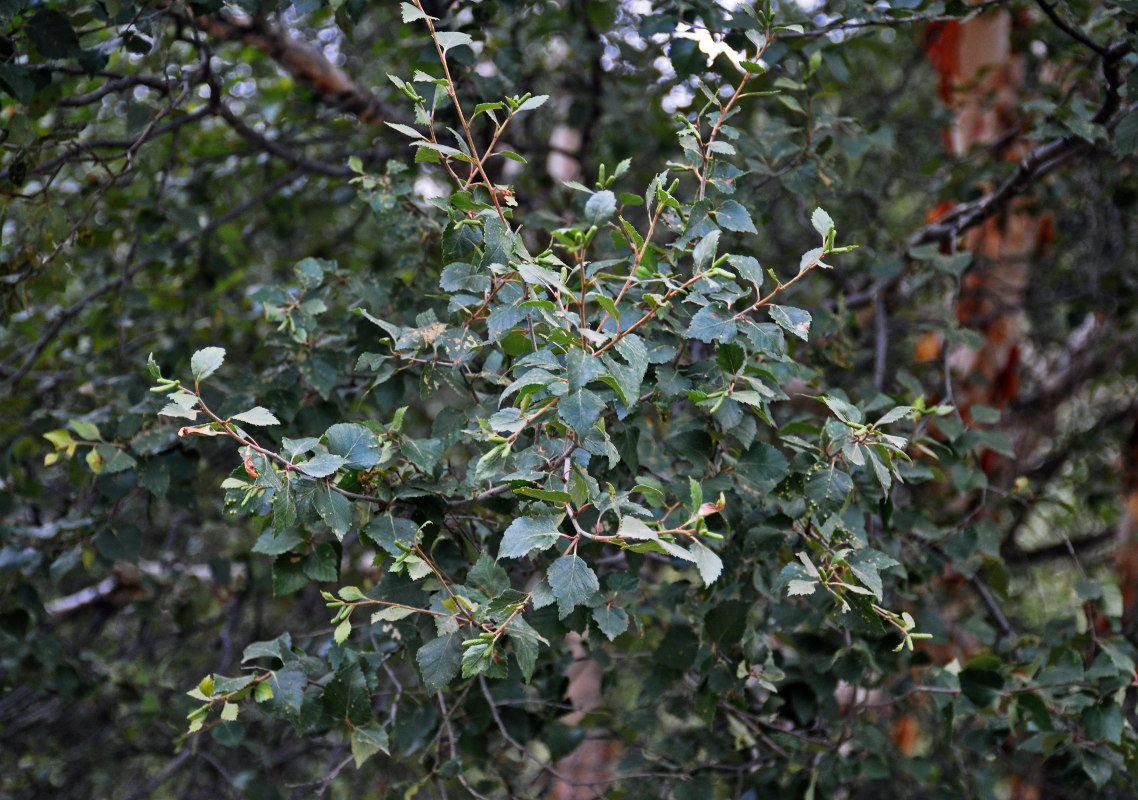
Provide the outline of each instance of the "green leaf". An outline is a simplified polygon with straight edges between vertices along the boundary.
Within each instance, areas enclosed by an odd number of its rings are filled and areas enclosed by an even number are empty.
[[[605,604],[592,610],[592,617],[599,630],[611,641],[627,630],[629,622],[628,614],[623,609]]]
[[[852,481],[849,475],[833,466],[821,466],[811,473],[804,484],[805,495],[825,516],[842,508],[853,487]]]
[[[369,724],[357,728],[352,732],[351,741],[351,750],[355,765],[357,769],[370,758],[378,752],[388,754],[389,740],[387,732],[377,725]]]
[[[689,546],[689,552],[694,556],[695,562],[705,586],[709,586],[716,581],[722,572],[723,566],[721,558],[713,551],[697,540],[693,540]]]
[[[261,406],[257,406],[249,410],[233,416],[230,419],[252,425],[261,426],[280,425],[279,420],[270,412]]]
[[[699,650],[699,640],[690,626],[681,622],[673,622],[668,628],[653,656],[653,661],[674,670],[685,670],[693,665]]]
[[[641,540],[657,540],[659,537],[657,532],[639,519],[631,516],[624,516],[621,520],[619,528],[619,536],[630,539]]]
[[[438,438],[424,439],[414,439],[406,438],[401,445],[401,451],[406,458],[425,473],[431,473],[438,462],[442,457],[445,450],[443,442]]]
[[[531,517],[517,517],[507,528],[498,552],[498,559],[507,558],[519,558],[527,556],[534,551],[543,551],[553,546],[560,536],[558,525],[558,517],[550,516]]]
[[[278,659],[283,663],[293,659],[291,635],[287,632],[272,640],[255,642],[247,645],[242,654],[242,664],[260,658]]]
[[[648,367],[648,353],[641,339],[634,334],[628,334],[616,343],[615,348],[628,364],[622,364],[607,355],[602,357],[604,365],[608,371],[608,376],[602,376],[602,380],[617,391],[625,405],[632,407],[639,401],[642,383]]]
[[[550,97],[547,95],[537,95],[527,99],[525,102],[521,103],[517,109],[517,112],[527,111],[536,109],[544,105]]]
[[[304,690],[308,683],[306,674],[299,665],[293,664],[273,673],[268,680],[273,694],[270,704],[275,709],[294,722],[298,720],[304,698]]]
[[[552,271],[533,263],[525,263],[518,266],[518,273],[527,284],[548,287],[570,295],[571,291],[561,280],[560,276]]]
[[[93,423],[83,420],[72,419],[68,421],[71,426],[82,439],[89,441],[96,441],[102,439],[98,427]]]
[[[559,616],[563,619],[571,613],[574,607],[587,601],[599,588],[599,582],[594,572],[583,559],[575,555],[564,555],[552,564],[547,573],[548,582],[559,607]]]
[[[411,520],[394,516],[388,512],[377,517],[361,529],[361,537],[394,556],[398,556],[414,545],[418,527]]]
[[[960,688],[964,695],[978,707],[983,708],[999,700],[1005,682],[1001,674],[995,670],[980,669],[965,667],[959,674]]]
[[[1122,119],[1115,129],[1114,134],[1115,140],[1119,150],[1119,154],[1124,157],[1134,152],[1138,147],[1138,113],[1130,113]],[[1132,82],[1128,81],[1128,86]]]
[[[790,333],[803,340],[808,340],[811,321],[810,313],[800,308],[773,305],[769,307],[772,319],[781,327]]]
[[[832,219],[826,211],[819,207],[815,209],[811,217],[811,224],[820,235],[825,242],[829,238],[830,231],[834,229],[834,224]]]
[[[593,194],[586,203],[585,210],[585,221],[591,226],[599,226],[610,219],[616,211],[617,201],[614,193],[608,190],[603,190]]]
[[[297,470],[313,478],[322,478],[330,476],[345,465],[345,459],[338,455],[323,453],[317,455],[308,461],[294,465]]]
[[[225,356],[225,350],[220,347],[209,347],[196,351],[191,358],[191,370],[196,382],[204,380],[213,374],[223,363]]]
[[[514,494],[520,495],[560,505],[571,502],[572,498],[570,494],[566,492],[553,490],[548,490],[527,486],[513,489]]]
[[[787,592],[788,596],[805,596],[812,595],[815,591],[817,585],[816,581],[811,580],[791,579],[787,585]]]
[[[693,250],[693,257],[697,270],[703,271],[709,269],[714,261],[720,236],[720,231],[716,230],[703,237]]]
[[[374,466],[379,462],[382,445],[377,435],[362,425],[351,423],[341,423],[330,426],[325,433],[327,447],[331,454],[343,457],[343,465],[350,469],[366,469]]]
[[[452,633],[435,639],[419,648],[416,658],[424,688],[428,693],[434,693],[442,690],[458,674],[462,664],[463,650],[462,646],[463,636],[457,633]]]
[[[524,679],[529,682],[534,672],[541,643],[549,644],[542,636],[519,615],[512,617],[506,627],[506,633],[509,639],[510,647],[517,661],[520,670]]]
[[[590,390],[579,388],[564,395],[558,402],[558,415],[560,419],[580,436],[584,435],[597,420],[604,409],[604,404],[600,397]]]
[[[754,233],[758,232],[747,209],[735,200],[726,200],[715,213],[716,223],[721,227],[728,230],[745,233]]]
[[[49,59],[64,59],[76,53],[79,49],[78,37],[67,16],[56,10],[50,9],[40,9],[25,25],[24,32],[41,55]]]
[[[100,443],[95,449],[102,461],[101,473],[111,474],[125,471],[134,468],[138,462],[124,450],[110,443]]]
[[[420,19],[427,19],[436,20],[437,18],[428,15],[409,2],[401,2],[400,6],[403,22],[408,23],[416,21]],[[357,767],[363,762],[357,759]],[[353,740],[353,755],[355,745]]]
[[[339,569],[341,557],[340,551],[329,542],[322,542],[304,555],[301,564],[305,576],[315,581],[326,582],[336,581],[339,577]]]
[[[12,64],[0,63],[0,86],[19,103],[26,105],[31,102],[35,94],[36,86],[29,76],[28,70],[22,66]]]
[[[710,343],[717,339],[723,342],[728,342],[734,339],[737,333],[737,329],[733,314],[726,308],[717,302],[703,307],[694,315],[689,325],[686,336],[706,343]]]
[[[471,588],[481,592],[490,597],[494,597],[510,588],[510,580],[506,571],[491,558],[487,551],[483,550],[476,563],[467,574],[466,585]]]
[[[1111,700],[1087,707],[1083,712],[1082,720],[1086,733],[1090,738],[1104,740],[1116,745],[1120,744],[1125,725],[1125,720],[1122,709]]]
[[[472,37],[468,34],[460,32],[437,32],[436,38],[441,49],[445,52],[455,47],[471,45],[473,41]]]
[[[303,572],[302,558],[289,554],[283,554],[275,559],[272,572],[273,590],[274,596],[281,597],[303,589],[310,583],[310,578]]]
[[[353,512],[353,505],[350,500],[334,490],[331,486],[320,486],[314,494],[313,499],[313,507],[324,522],[331,529],[338,539],[342,541],[352,524]]]
[[[350,661],[344,663],[336,672],[334,678],[325,685],[322,699],[325,708],[333,718],[344,721],[354,726],[363,725],[371,721],[371,711],[370,694],[359,661]]]

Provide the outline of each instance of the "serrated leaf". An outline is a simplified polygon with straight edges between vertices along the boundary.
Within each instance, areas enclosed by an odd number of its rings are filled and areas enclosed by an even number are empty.
[[[536,109],[544,105],[549,98],[549,95],[538,95],[529,98],[516,109],[517,112],[532,110]]]
[[[280,425],[279,420],[270,412],[261,406],[257,406],[249,410],[233,416],[231,419],[252,425],[261,426]]]
[[[764,275],[760,264],[755,258],[748,256],[729,255],[727,260],[727,264],[734,269],[739,276],[753,285],[755,289],[756,293],[760,292],[764,279]]]
[[[525,263],[518,266],[518,273],[527,284],[545,286],[570,295],[571,291],[561,280],[559,275],[550,270],[533,263]]]
[[[239,708],[236,704],[228,702],[224,702],[220,717],[221,721],[234,721],[238,718]]]
[[[580,436],[584,435],[595,423],[604,409],[604,404],[600,397],[588,389],[579,388],[565,394],[558,402],[558,415],[561,420]]]
[[[747,209],[735,200],[726,200],[715,213],[715,221],[719,226],[728,230],[745,233],[758,233],[756,228]]]
[[[558,605],[560,618],[565,619],[575,606],[585,602],[600,588],[596,575],[583,559],[575,555],[564,555],[552,564],[547,573],[547,580]]]
[[[352,627],[350,619],[345,619],[335,628],[333,636],[334,640],[337,644],[341,644],[349,638]]]
[[[553,546],[559,537],[558,518],[553,516],[540,516],[538,517],[519,517],[512,522],[505,532],[498,554],[498,559],[524,557],[535,551],[543,551]]]
[[[910,415],[915,409],[911,406],[899,406],[892,409],[880,418],[875,424],[875,426],[881,426],[894,422]]]
[[[463,636],[457,633],[453,633],[438,638],[420,647],[416,655],[416,661],[418,665],[424,688],[429,694],[441,691],[458,674],[462,664],[463,650],[462,646]]]
[[[536,665],[540,644],[549,644],[543,637],[519,615],[512,617],[506,627],[506,633],[509,639],[511,649],[516,659],[524,680],[528,683],[532,677]]]
[[[785,330],[803,340],[808,340],[809,332],[812,319],[810,313],[802,309],[787,306],[771,305],[769,308],[772,320]]]
[[[819,207],[815,209],[811,217],[811,224],[824,240],[828,239],[830,231],[835,227],[832,219],[826,211]]]
[[[494,597],[511,588],[509,577],[505,570],[484,550],[479,556],[477,561],[467,574],[466,585],[471,588],[481,592],[490,597]]]
[[[331,529],[338,539],[342,541],[351,526],[353,515],[353,505],[350,500],[334,490],[329,486],[319,486],[313,497],[313,507],[324,523]]]
[[[371,721],[370,693],[359,661],[346,661],[337,670],[333,678],[325,685],[322,698],[324,707],[333,718],[345,721],[353,726],[359,726]]]
[[[327,447],[332,454],[342,457],[345,466],[351,469],[366,469],[376,465],[379,461],[382,445],[377,435],[363,425],[352,423],[341,423],[330,426],[325,433]]]
[[[102,461],[101,472],[108,474],[122,472],[134,468],[138,462],[124,450],[109,443],[100,443],[94,450]]]
[[[375,724],[370,724],[356,728],[352,733],[351,740],[351,750],[355,765],[357,769],[370,758],[378,752],[389,753],[389,738],[387,732]]]
[[[424,12],[420,10],[412,4],[407,2],[402,2],[400,5],[403,23],[408,23],[422,19],[438,19],[428,15]]]
[[[308,461],[295,465],[295,469],[311,477],[322,478],[332,475],[346,463],[344,458],[340,456],[321,452]]]
[[[734,339],[737,333],[737,329],[733,314],[723,306],[717,303],[713,303],[703,307],[694,315],[686,332],[686,336],[706,343],[710,343],[717,339],[723,342],[728,342]]]
[[[722,574],[723,564],[721,558],[713,551],[697,540],[693,540],[688,551],[693,555],[698,569],[705,586],[709,586]]]
[[[593,194],[586,203],[585,210],[585,221],[591,226],[599,226],[614,215],[617,205],[616,195],[608,190],[603,190]]]
[[[191,370],[196,382],[204,380],[214,373],[223,364],[226,351],[220,347],[208,347],[197,351],[191,356]]]
[[[817,584],[813,581],[808,581],[797,579],[792,579],[787,586],[787,594],[790,596],[801,596],[812,595],[815,591]]]
[[[436,39],[441,49],[445,52],[455,47],[462,46],[469,46],[473,41],[472,37],[468,34],[460,32],[453,32],[448,31],[436,33]]]
[[[657,532],[642,521],[634,517],[625,515],[621,520],[618,535],[624,538],[640,540],[656,540],[659,538]]]
[[[705,270],[710,268],[714,262],[719,240],[721,233],[719,230],[715,230],[703,237],[693,250],[693,257],[697,270]]]
[[[599,630],[611,641],[627,630],[629,622],[628,614],[622,608],[606,605],[602,605],[592,610],[592,617]]]

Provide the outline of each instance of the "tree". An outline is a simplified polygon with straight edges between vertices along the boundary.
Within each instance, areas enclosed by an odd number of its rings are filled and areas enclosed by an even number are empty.
[[[1138,142],[1131,5],[828,4],[817,10],[694,3],[446,3],[30,4],[2,3],[4,124],[4,506],[0,533],[3,767],[14,797],[216,795],[741,797],[778,796],[1129,796],[1136,741],[1131,522],[1124,512],[1138,467],[1124,434],[1134,422],[1133,150]],[[968,64],[975,29],[1009,44],[993,65]],[[941,136],[980,117],[995,136]],[[1010,235],[1029,218],[1033,232],[1009,258]]]

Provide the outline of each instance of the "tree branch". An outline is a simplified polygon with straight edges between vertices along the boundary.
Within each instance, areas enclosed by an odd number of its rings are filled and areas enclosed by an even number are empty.
[[[172,16],[209,35],[223,40],[236,41],[264,52],[278,63],[290,75],[313,90],[322,101],[354,116],[364,124],[377,125],[392,116],[374,95],[356,82],[345,72],[326,58],[319,48],[290,37],[286,31],[261,17],[252,18],[240,17],[226,9],[213,14],[196,17],[184,16],[171,12]]]
[[[48,346],[68,322],[77,316],[90,304],[104,295],[119,288],[135,275],[151,267],[159,260],[159,256],[151,256],[91,292],[60,313],[31,349],[20,367],[4,379],[1,385],[7,388],[15,386],[29,371]],[[261,205],[264,201],[301,177],[296,174],[288,174],[278,179],[242,204],[215,218],[200,230],[186,236],[176,242],[171,249],[176,250],[186,246],[210,234],[218,228],[252,209]]]

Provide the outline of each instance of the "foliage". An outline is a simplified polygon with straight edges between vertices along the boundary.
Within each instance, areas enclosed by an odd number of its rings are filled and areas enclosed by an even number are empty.
[[[1111,213],[1071,200],[1120,252],[1130,252],[1134,129],[1132,26],[1125,5],[1069,10],[1083,20],[1074,37],[1043,3],[1029,22],[1055,74],[1040,69],[1022,135],[1056,159],[1108,154],[1046,182],[1053,161],[974,165],[941,154],[934,100],[906,85],[921,69],[888,61],[917,21],[962,19],[976,12],[956,4],[830,4],[806,27],[801,9],[710,4],[412,4],[370,9],[363,4],[1,4],[5,138],[5,385],[5,491],[0,537],[3,767],[14,798],[47,795],[68,784],[90,797],[174,794],[539,797],[556,781],[591,783],[560,764],[591,734],[613,741],[607,797],[867,796],[885,789],[910,796],[1007,797],[1016,781],[1033,781],[1053,796],[1128,796],[1136,745],[1132,708],[1136,650],[1122,628],[1123,599],[1110,572],[1023,568],[1022,533],[1057,524],[1069,541],[1080,526],[1112,523],[1114,486],[1089,488],[1104,456],[1077,434],[1116,429],[1133,406],[1133,270],[1095,266],[1096,288],[1081,286],[1084,250],[1064,238],[1039,280],[1059,300],[1032,330],[1038,345],[1081,355],[1075,330],[1088,310],[1109,315],[1120,342],[1071,380],[1068,409],[1095,393],[1093,414],[1076,412],[998,479],[981,462],[1013,457],[1011,408],[955,407],[949,363],[909,363],[913,342],[931,328],[964,347],[981,337],[937,308],[962,291],[979,255],[954,251],[960,234],[997,211],[1000,187],[1033,188],[1042,206],[1095,185]],[[603,701],[571,724],[563,701],[570,664],[583,652],[604,670]],[[548,175],[557,127],[580,126],[579,175],[557,187]],[[942,222],[922,222],[930,197],[962,197],[983,177],[996,187]],[[735,50],[710,61],[682,26],[697,20]],[[290,25],[322,42],[272,66]],[[1041,573],[1057,584],[1047,605],[1018,598]],[[79,745],[71,718],[95,721],[111,734]],[[19,740],[40,717],[58,728],[41,742]],[[339,111],[317,118],[296,82]],[[659,107],[688,93],[695,104],[670,119]],[[388,81],[374,96],[347,74]],[[207,764],[176,785],[165,781],[189,763]],[[111,589],[84,602],[81,590],[105,579]],[[645,94],[655,57],[668,73]]]

